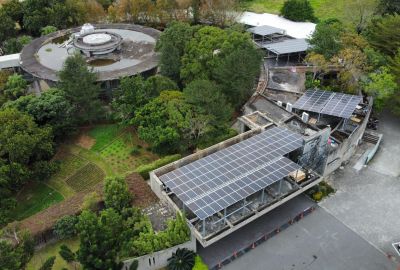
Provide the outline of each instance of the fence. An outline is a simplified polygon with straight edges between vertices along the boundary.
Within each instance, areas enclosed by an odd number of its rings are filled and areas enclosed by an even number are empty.
[[[239,250],[234,252],[231,256],[227,257],[221,261],[221,262],[216,265],[210,267],[209,269],[211,270],[215,270],[219,269],[228,264],[239,257],[250,251],[256,247],[279,233],[283,230],[287,228],[294,223],[299,221],[300,220],[304,217],[311,213],[315,210],[315,207],[309,207],[297,215],[293,218],[288,220],[286,223],[267,233],[255,241],[251,244]]]

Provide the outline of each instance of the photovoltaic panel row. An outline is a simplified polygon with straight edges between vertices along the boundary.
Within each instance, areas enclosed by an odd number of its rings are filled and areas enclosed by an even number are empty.
[[[302,146],[302,140],[301,136],[283,128],[276,127],[265,131],[248,139],[238,143],[205,157],[177,169],[159,177],[162,182],[186,204],[191,200],[196,198],[200,198],[213,190],[219,189],[230,183],[232,180],[258,168],[263,165],[296,149]]]
[[[313,90],[307,90],[304,94],[293,106],[293,108],[320,113],[331,97],[332,92]]]
[[[290,173],[300,168],[300,166],[284,157],[278,157],[274,162],[261,166],[256,170],[240,177],[236,180],[229,183],[218,189],[214,190],[203,196],[188,201],[187,207],[202,220],[217,213],[226,208],[265,188],[282,179]]]
[[[350,118],[357,106],[362,100],[361,96],[352,95],[316,90],[307,90],[304,94],[293,106],[293,108],[308,111],[330,115],[345,118],[347,119]]]
[[[358,104],[362,101],[362,97],[360,96],[351,95],[339,93],[333,93],[333,94],[330,100],[322,110],[321,113],[335,116],[345,118],[347,119],[351,117]]]

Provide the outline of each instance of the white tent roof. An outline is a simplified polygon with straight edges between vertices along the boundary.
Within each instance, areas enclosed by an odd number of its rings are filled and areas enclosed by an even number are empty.
[[[6,68],[19,67],[20,65],[20,55],[19,53],[17,54],[12,54],[8,55],[0,56],[0,69]]]
[[[286,34],[292,37],[302,39],[307,38],[315,31],[316,24],[307,22],[294,22],[274,14],[265,13],[261,14],[250,12],[244,12],[238,19],[239,22],[253,27],[265,25],[282,29],[286,30]]]

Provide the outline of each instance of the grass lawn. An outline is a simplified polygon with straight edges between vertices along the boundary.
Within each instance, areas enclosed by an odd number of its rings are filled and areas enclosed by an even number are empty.
[[[314,9],[315,14],[319,19],[336,18],[340,19],[344,22],[348,22],[350,14],[346,4],[356,0],[310,0],[311,3]],[[279,14],[285,0],[249,0],[245,2],[244,7],[245,10],[251,11],[259,13],[270,13]],[[372,2],[375,0],[363,0],[366,2]]]
[[[89,131],[89,136],[95,139],[96,141],[91,150],[99,152],[100,151],[112,141],[122,130],[122,129],[119,125],[115,124],[110,124],[112,125],[100,125],[93,128]]]
[[[39,182],[33,182],[26,186],[25,186],[17,196],[17,206],[14,212],[13,218],[16,220],[21,220],[39,212],[58,202],[62,201],[64,199],[62,195],[47,185],[43,183]]]
[[[56,256],[55,265],[54,263],[53,269],[58,270],[65,268],[71,270],[75,270],[74,265],[69,265],[60,257],[58,253],[61,245],[64,244],[68,246],[74,252],[78,250],[79,246],[79,240],[77,238],[57,241],[56,243],[50,244],[43,248],[38,251],[36,251],[33,257],[27,265],[26,270],[36,270],[40,268],[44,261],[48,258],[52,256]],[[81,269],[81,267],[77,265],[76,270]]]

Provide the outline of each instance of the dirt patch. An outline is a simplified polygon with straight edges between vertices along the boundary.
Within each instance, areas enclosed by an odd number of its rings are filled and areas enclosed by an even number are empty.
[[[140,175],[136,173],[132,173],[126,177],[126,179],[130,192],[133,194],[134,198],[132,204],[137,207],[144,208],[148,207],[158,202],[158,199],[147,183]]]
[[[96,142],[96,140],[88,135],[87,132],[83,132],[85,133],[80,134],[76,140],[75,144],[83,148],[88,149],[88,150],[92,148],[92,147]]]

